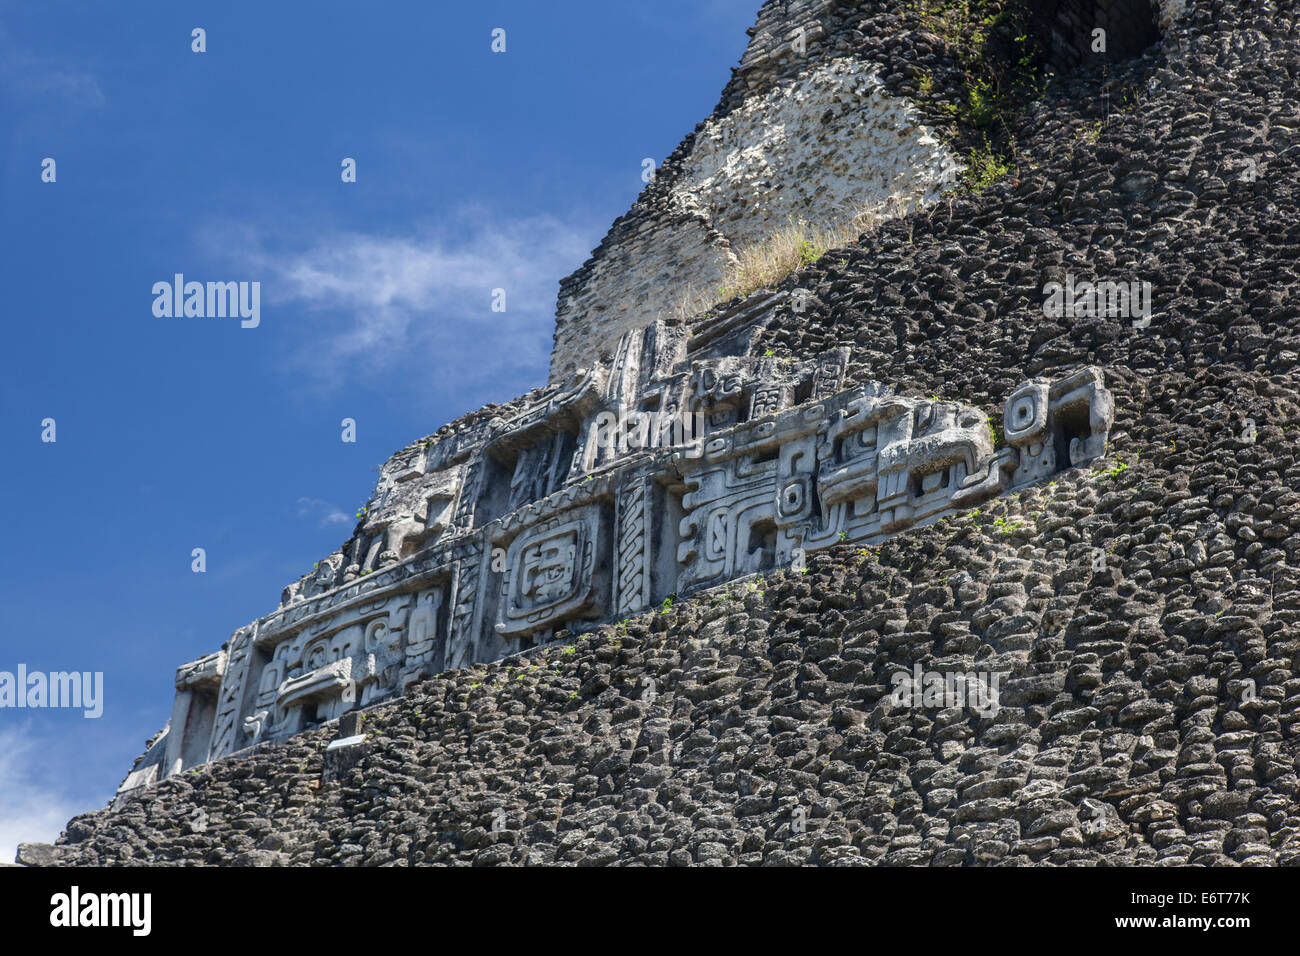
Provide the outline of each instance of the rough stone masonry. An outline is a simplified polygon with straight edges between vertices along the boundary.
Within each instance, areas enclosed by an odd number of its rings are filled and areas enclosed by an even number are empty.
[[[964,66],[956,40],[922,3],[767,2],[748,49],[714,113],[675,153],[585,266],[562,285],[551,384],[510,404],[476,412],[395,454],[355,535],[217,653],[180,669],[173,721],[137,764],[112,808],[73,819],[55,847],[23,847],[19,860],[50,863],[424,864],[1293,864],[1300,861],[1300,486],[1299,293],[1300,23],[1289,4],[1218,2],[1107,6],[1108,29],[1157,38],[1096,65],[1068,57],[1102,4],[1019,4],[1060,37],[1050,83],[1011,120],[1016,165],[990,186],[969,190],[944,173],[966,164]],[[752,197],[790,177],[812,196],[816,168],[847,184],[794,130],[823,129],[828,153],[904,171],[898,215],[770,288],[678,323],[655,309],[673,282],[637,248],[675,248],[687,283],[770,227]],[[1044,315],[1042,289],[1067,277],[1153,285],[1149,323],[1095,310],[1067,318]],[[893,693],[901,674],[997,676],[998,706],[975,709]],[[697,415],[701,433],[652,443],[655,426]],[[891,192],[867,170],[844,193],[870,203]],[[565,328],[604,343],[584,359]]]

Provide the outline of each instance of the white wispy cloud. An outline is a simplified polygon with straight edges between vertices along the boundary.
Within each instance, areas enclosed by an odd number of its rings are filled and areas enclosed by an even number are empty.
[[[319,519],[319,526],[323,528],[333,524],[351,526],[356,520],[325,500],[306,497],[301,497],[297,500],[299,517]]]
[[[96,76],[64,58],[39,55],[26,48],[7,31],[0,26],[0,88],[18,101],[27,101],[56,96],[82,107],[97,107],[105,103],[105,97]]]
[[[40,757],[46,746],[31,733],[29,724],[15,727],[0,728],[0,861],[13,863],[19,842],[51,842],[58,837],[69,819],[86,809],[83,805],[68,798],[42,778]]]
[[[527,371],[534,377],[545,374],[553,333],[555,301],[559,279],[581,265],[600,234],[599,228],[576,226],[548,216],[512,218],[475,209],[462,211],[449,220],[396,235],[336,231],[296,240],[251,228],[207,230],[206,237],[213,249],[233,250],[243,275],[261,280],[264,322],[269,314],[266,304],[300,307],[313,321],[291,358],[294,373],[306,373],[317,386],[336,387],[357,381],[384,387],[409,382],[413,389],[475,394]],[[495,289],[505,291],[505,312],[492,310]],[[530,379],[525,388],[544,383]]]

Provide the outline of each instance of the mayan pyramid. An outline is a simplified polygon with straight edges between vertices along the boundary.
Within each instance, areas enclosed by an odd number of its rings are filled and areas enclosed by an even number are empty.
[[[1300,308],[1300,18],[1290,4],[1247,0],[768,0],[716,109],[687,136],[585,263],[560,283],[549,381],[513,402],[466,415],[394,453],[350,538],[292,583],[256,622],[224,621],[208,656],[178,665],[172,718],[130,770],[111,807],[73,819],[55,846],[24,846],[20,860],[68,864],[906,864],[1294,864],[1300,861]]]

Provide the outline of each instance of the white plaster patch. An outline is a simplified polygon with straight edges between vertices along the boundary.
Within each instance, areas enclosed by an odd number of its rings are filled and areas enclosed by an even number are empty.
[[[550,381],[564,381],[575,368],[587,366],[597,356],[608,359],[623,332],[647,325],[671,311],[685,296],[707,295],[720,285],[738,250],[762,242],[795,219],[824,230],[850,221],[865,211],[883,221],[931,204],[954,183],[963,167],[958,157],[921,123],[914,103],[888,95],[874,65],[844,58],[825,62],[761,95],[755,95],[724,118],[704,124],[669,195],[667,214],[637,224],[609,244],[582,286],[560,299]]]
[[[888,95],[875,69],[868,70],[858,61],[838,58],[795,81],[749,101],[717,123],[710,123],[698,134],[683,176],[674,187],[675,199],[697,198],[706,208],[711,223],[737,247],[759,243],[791,219],[803,219],[821,226],[848,221],[864,209],[884,214],[892,205],[909,209],[935,201],[945,185],[953,183],[962,167],[956,156],[919,122],[914,103]]]

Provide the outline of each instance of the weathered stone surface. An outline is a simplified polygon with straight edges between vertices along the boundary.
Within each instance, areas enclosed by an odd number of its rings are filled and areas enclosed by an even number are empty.
[[[624,218],[616,223],[587,264],[561,283],[551,367],[551,383],[565,381],[575,369],[612,356],[623,333],[654,323],[666,307],[715,290],[741,249],[760,245],[793,219],[829,226],[856,218],[887,219],[931,205],[955,181],[962,164],[920,121],[912,104],[889,93],[876,65],[848,57],[821,60],[814,36],[808,68],[703,122]]]
[[[68,855],[67,848],[43,843],[20,843],[17,848],[16,859],[17,864],[27,866],[37,866],[42,867],[59,865]]]

